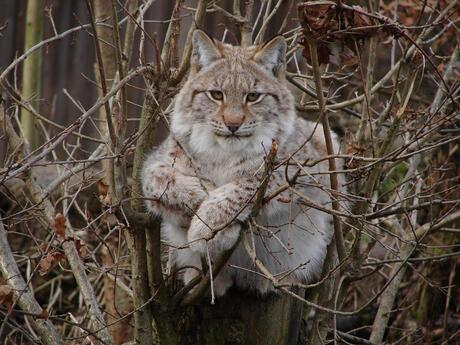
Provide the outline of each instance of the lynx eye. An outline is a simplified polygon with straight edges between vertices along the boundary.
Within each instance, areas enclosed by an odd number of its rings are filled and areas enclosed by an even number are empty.
[[[249,102],[255,102],[261,98],[262,94],[255,92],[251,92],[246,95],[246,101]]]
[[[211,97],[213,99],[218,101],[222,101],[224,97],[223,92],[218,90],[212,90],[208,91],[208,93]]]

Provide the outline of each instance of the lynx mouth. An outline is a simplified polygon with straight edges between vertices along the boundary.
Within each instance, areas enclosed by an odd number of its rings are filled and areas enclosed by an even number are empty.
[[[254,134],[252,133],[229,133],[215,132],[215,135],[219,137],[231,139],[235,139],[251,137]]]

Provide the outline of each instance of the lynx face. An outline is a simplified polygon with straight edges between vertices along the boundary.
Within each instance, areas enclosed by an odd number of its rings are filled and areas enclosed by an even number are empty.
[[[257,153],[269,149],[272,139],[280,140],[287,139],[292,129],[295,114],[293,98],[286,86],[285,75],[285,60],[286,44],[284,38],[278,37],[262,46],[255,46],[246,48],[215,42],[198,29],[194,34],[192,59],[190,76],[177,97],[171,127],[174,134],[181,138],[196,152],[218,153],[223,152]]]

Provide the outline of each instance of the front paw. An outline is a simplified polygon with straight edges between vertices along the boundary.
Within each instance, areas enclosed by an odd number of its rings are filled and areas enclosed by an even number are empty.
[[[210,227],[210,224],[195,216],[192,220],[188,233],[188,240],[190,249],[201,254],[205,254],[209,251],[210,255],[214,256],[219,253],[227,250],[233,247],[238,240],[241,228],[240,224],[233,224],[229,225],[223,229],[220,229],[216,231]]]

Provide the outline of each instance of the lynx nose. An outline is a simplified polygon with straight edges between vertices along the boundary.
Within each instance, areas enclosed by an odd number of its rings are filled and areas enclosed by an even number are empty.
[[[226,123],[226,127],[230,130],[230,132],[234,133],[240,128],[241,124],[230,123]]]

